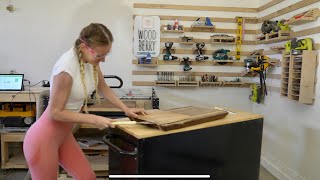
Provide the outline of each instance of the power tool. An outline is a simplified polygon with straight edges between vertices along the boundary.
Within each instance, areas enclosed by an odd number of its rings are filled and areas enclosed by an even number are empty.
[[[260,80],[260,85],[258,88],[258,92],[261,92],[257,94],[260,96],[257,98],[262,99],[264,99],[264,96],[267,95],[267,91],[266,84],[265,79],[266,81],[266,71],[269,66],[270,65],[268,61],[270,58],[264,55],[260,55],[256,57],[256,61],[253,61],[249,67],[251,72],[256,72],[259,74]]]
[[[254,84],[252,85],[251,86],[251,96],[250,94],[249,99],[253,102],[257,102],[259,105],[263,100],[261,94],[262,94],[261,91],[260,85]]]
[[[312,40],[311,38],[307,38],[298,40],[297,38],[293,38],[291,41],[287,42],[285,46],[285,50],[286,54],[290,54],[288,53],[292,52],[292,54],[301,54],[302,52],[302,50],[311,50],[313,49],[313,45]]]
[[[209,59],[209,57],[208,56],[204,56],[203,53],[203,49],[205,45],[205,43],[203,42],[199,43],[196,43],[197,51],[198,54],[195,59],[197,60],[195,61],[199,61]]]
[[[191,68],[188,62],[190,58],[188,57],[183,57],[184,63],[184,65],[183,70],[185,71],[189,71],[193,68],[192,67]]]
[[[171,51],[170,51],[173,45],[173,42],[166,42],[165,45],[166,50],[166,54],[164,55],[163,56],[163,60],[175,60],[179,58],[177,56],[173,56],[171,55]]]
[[[288,25],[284,24],[285,20],[275,21],[267,20],[263,22],[261,27],[261,31],[264,35],[265,34],[273,32],[278,32],[280,30],[290,30],[290,27]]]

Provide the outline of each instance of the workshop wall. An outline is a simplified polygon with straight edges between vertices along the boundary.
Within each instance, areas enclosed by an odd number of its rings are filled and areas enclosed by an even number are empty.
[[[182,15],[223,17],[248,16],[256,16],[256,13],[241,13],[197,11],[183,10],[176,11],[172,10],[154,10],[140,9],[133,11],[133,2],[179,4],[239,7],[257,7],[258,0],[253,2],[248,0],[242,1],[238,0],[232,1],[225,1],[221,0],[213,2],[208,0],[199,0],[195,2],[190,0],[180,1],[176,0],[158,1],[152,1],[142,0],[138,1],[128,0],[94,1],[90,0],[74,1],[64,1],[60,0],[47,2],[36,0],[25,1],[21,0],[11,1],[16,8],[16,12],[10,13],[5,10],[7,1],[0,1],[0,20],[1,24],[0,35],[0,39],[2,43],[0,50],[0,58],[1,60],[0,73],[6,73],[12,70],[25,74],[32,84],[44,79],[49,79],[52,67],[56,61],[63,53],[71,48],[81,29],[91,22],[100,22],[108,26],[114,35],[115,41],[113,45],[112,54],[108,57],[106,62],[101,65],[105,74],[112,74],[117,75],[123,78],[125,88],[132,88],[131,83],[134,79],[131,71],[137,68],[132,64],[133,54],[133,45],[132,41],[133,35],[133,13],[145,14],[154,13],[152,14]],[[170,108],[188,105],[206,106],[214,106],[214,105],[249,111],[251,110],[251,103],[248,98],[250,92],[249,88],[159,88],[157,86],[156,90],[160,98],[160,108]],[[230,68],[220,69],[214,69],[217,71],[242,71],[241,67]],[[155,77],[136,76],[135,78],[145,80]],[[225,26],[232,26],[236,27],[235,23],[226,23]],[[212,67],[203,67],[204,72],[206,69],[212,72]],[[248,46],[243,45],[243,50],[253,49]],[[254,36],[247,36],[244,38],[254,40]],[[162,69],[170,70],[171,67],[161,66]],[[245,27],[255,29],[254,25],[249,25]],[[145,87],[149,92],[152,87]],[[134,87],[140,89],[144,87]],[[193,68],[197,70],[198,66]]]
[[[262,155],[261,163],[271,172],[280,179],[289,179],[296,180],[300,179],[313,180],[318,180],[320,176],[319,166],[320,168],[320,140],[320,124],[319,120],[320,108],[319,95],[320,89],[320,85],[318,81],[316,88],[316,95],[314,105],[305,105],[292,101],[285,97],[281,98],[279,92],[273,92],[266,97],[265,104],[253,104],[253,112],[265,115],[263,138]],[[276,5],[257,14],[262,17],[287,7],[299,1],[297,0],[286,0]],[[305,7],[280,16],[273,19],[287,19],[297,14],[308,10],[312,8],[320,8],[320,1],[311,5]],[[294,32],[315,27],[320,26],[320,17],[316,21],[301,25],[297,25],[291,26]],[[319,33],[317,34],[300,37],[298,39],[309,37],[314,40],[314,44],[320,42],[320,38]],[[267,85],[280,87],[280,80],[268,80]],[[259,48],[269,49],[271,46],[284,45],[285,42],[275,44],[261,45]],[[271,1],[259,0],[259,6]],[[275,72],[281,73],[281,68],[275,68]],[[274,57],[281,58],[281,55],[274,55]],[[318,69],[317,76],[319,80],[320,75]]]

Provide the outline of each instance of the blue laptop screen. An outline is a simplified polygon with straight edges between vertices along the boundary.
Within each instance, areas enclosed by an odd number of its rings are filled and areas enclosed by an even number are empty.
[[[22,74],[0,74],[0,91],[19,91],[23,90],[23,83],[24,75]]]

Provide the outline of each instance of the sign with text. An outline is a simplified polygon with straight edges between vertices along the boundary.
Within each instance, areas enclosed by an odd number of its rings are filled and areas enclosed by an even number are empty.
[[[134,55],[137,57],[145,57],[149,52],[153,58],[159,56],[160,52],[160,18],[157,16],[136,16],[134,22]]]

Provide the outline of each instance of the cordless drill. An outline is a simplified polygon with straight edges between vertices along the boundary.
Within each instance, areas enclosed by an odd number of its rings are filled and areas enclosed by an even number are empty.
[[[166,54],[164,55],[163,56],[163,60],[175,60],[179,58],[176,56],[172,56],[170,51],[173,45],[173,42],[166,42],[165,45],[166,50]]]
[[[201,43],[196,43],[197,51],[198,55],[196,57],[196,61],[199,61],[209,59],[209,57],[208,56],[204,56],[203,53],[203,49],[205,45],[205,43],[203,42]]]
[[[192,67],[191,68],[188,62],[190,58],[188,57],[183,57],[184,63],[184,65],[183,70],[185,71],[189,71],[193,68]]]

